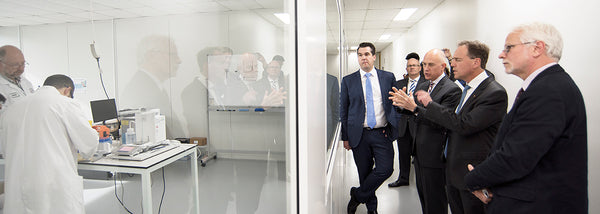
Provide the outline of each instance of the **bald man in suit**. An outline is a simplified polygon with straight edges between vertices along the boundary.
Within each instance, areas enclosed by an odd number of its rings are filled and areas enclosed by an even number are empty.
[[[419,112],[426,111],[423,102],[406,108],[396,108],[401,112],[412,116],[417,124],[417,128],[414,143],[416,184],[421,204],[422,210],[424,214],[442,214],[447,213],[448,202],[445,190],[446,179],[445,172],[445,164],[442,157],[447,135],[447,129],[422,116]],[[426,93],[432,98],[427,102],[435,102],[447,108],[454,109],[457,105],[461,95],[461,91],[458,85],[453,82],[444,74],[444,70],[447,66],[448,62],[441,50],[433,49],[426,54],[423,60],[424,75],[428,82],[419,86],[416,91],[417,96],[421,93]],[[400,92],[395,87],[389,98],[396,103]]]

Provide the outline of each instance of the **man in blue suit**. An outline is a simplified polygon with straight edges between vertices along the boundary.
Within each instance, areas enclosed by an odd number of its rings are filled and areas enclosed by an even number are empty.
[[[374,68],[376,49],[372,43],[364,42],[359,45],[357,52],[360,70],[346,76],[342,79],[340,101],[340,118],[342,125],[342,139],[347,150],[352,149],[353,156],[358,170],[360,186],[351,188],[350,194],[351,198],[347,208],[347,213],[355,213],[358,205],[365,202],[369,214],[377,213],[377,199],[375,193],[377,189],[393,172],[393,164],[394,152],[392,143],[397,137],[396,119],[394,117],[392,109],[392,102],[387,98],[387,94],[391,91],[396,81],[393,73]]]

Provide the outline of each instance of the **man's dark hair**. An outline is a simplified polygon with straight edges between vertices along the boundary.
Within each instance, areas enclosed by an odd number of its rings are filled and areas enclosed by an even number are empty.
[[[0,61],[2,61],[6,55],[7,52],[5,48],[4,47],[0,47]]]
[[[375,55],[376,51],[375,47],[372,43],[368,42],[364,42],[360,43],[357,49],[357,53],[358,51],[358,49],[366,47],[370,47],[371,49],[371,54],[374,55]]]
[[[74,86],[74,84],[71,78],[65,75],[59,74],[54,75],[50,76],[44,81],[43,85],[46,86],[52,86],[56,88],[56,89],[60,89],[64,88],[71,87],[71,98],[73,98]]]
[[[409,53],[406,57],[406,60],[408,60],[412,58],[418,60],[416,61],[420,61],[420,58],[418,54],[414,52]]]
[[[485,69],[489,54],[489,47],[483,43],[479,42],[481,41],[473,40],[475,41],[463,41],[459,42],[458,46],[466,46],[468,51],[468,55],[471,59],[480,58],[481,62],[480,68]]]
[[[279,55],[275,55],[272,59],[272,61],[279,61],[281,65],[282,63],[283,65],[284,60],[285,61],[283,56]]]

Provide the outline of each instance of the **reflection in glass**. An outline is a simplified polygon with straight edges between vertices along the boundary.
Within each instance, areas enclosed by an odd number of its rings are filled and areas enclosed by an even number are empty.
[[[122,92],[120,100],[121,105],[130,108],[160,109],[160,113],[166,116],[166,120],[167,138],[172,139],[183,135],[182,129],[179,123],[179,120],[175,114],[171,114],[172,109],[170,95],[170,79],[176,76],[181,60],[178,55],[177,48],[170,37],[159,35],[153,35],[142,38],[137,47],[137,70],[131,79],[125,84],[125,88]]]

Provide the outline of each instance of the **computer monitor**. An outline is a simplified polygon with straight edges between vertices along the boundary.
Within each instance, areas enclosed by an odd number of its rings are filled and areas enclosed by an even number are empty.
[[[93,118],[94,122],[106,121],[107,120],[114,119],[118,117],[115,99],[107,99],[105,100],[100,100],[90,101],[90,104]]]

